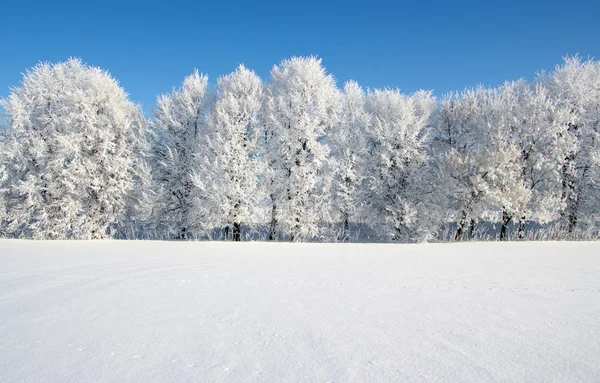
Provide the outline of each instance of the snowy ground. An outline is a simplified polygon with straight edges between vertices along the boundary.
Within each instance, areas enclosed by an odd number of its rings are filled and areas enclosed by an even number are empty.
[[[52,242],[0,241],[0,382],[318,382],[600,382],[600,243],[513,243],[409,245],[245,244],[105,241],[101,242]]]

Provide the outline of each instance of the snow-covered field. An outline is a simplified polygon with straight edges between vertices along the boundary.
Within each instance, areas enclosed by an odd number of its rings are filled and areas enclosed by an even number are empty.
[[[0,381],[13,382],[479,382],[600,382],[600,243],[488,243],[400,245],[377,245],[163,242],[122,241],[70,242],[0,241]]]

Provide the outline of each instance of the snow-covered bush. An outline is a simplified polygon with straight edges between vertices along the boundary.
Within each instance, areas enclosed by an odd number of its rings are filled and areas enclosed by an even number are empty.
[[[122,220],[128,202],[139,183],[139,173],[146,147],[146,121],[139,107],[132,103],[117,82],[106,71],[83,64],[78,58],[54,65],[41,64],[26,73],[21,86],[14,89],[8,99],[1,101],[7,115],[7,130],[0,157],[0,168],[4,168],[6,180],[4,184],[7,213],[4,222],[6,231],[12,236],[46,239],[92,239],[109,237],[111,229]]]

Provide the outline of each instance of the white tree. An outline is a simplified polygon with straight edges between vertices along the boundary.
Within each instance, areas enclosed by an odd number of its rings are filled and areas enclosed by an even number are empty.
[[[458,227],[454,239],[461,240],[468,223],[472,235],[476,221],[479,217],[486,203],[486,193],[488,188],[485,182],[489,173],[487,166],[483,166],[483,161],[487,159],[486,146],[481,144],[485,141],[479,133],[481,126],[478,113],[480,106],[479,97],[481,93],[473,90],[467,90],[462,93],[448,95],[443,98],[438,109],[438,123],[433,131],[431,148],[434,161],[440,177],[440,192],[448,197],[447,205],[440,206],[447,210],[446,214],[451,218],[456,218]]]
[[[261,108],[262,94],[262,82],[254,72],[240,65],[236,72],[218,79],[216,99],[207,117],[207,121],[202,139],[202,150],[198,153],[194,167],[195,198],[194,214],[200,219],[207,219],[211,225],[224,228],[224,238],[229,238],[229,228],[232,227],[232,240],[237,241],[241,240],[241,224],[251,224],[260,222],[260,205],[263,201],[264,167],[259,155],[259,140],[263,137],[258,122],[258,114]]]
[[[318,235],[320,231],[320,223],[328,219],[327,215],[330,210],[329,177],[324,177],[329,150],[325,137],[336,120],[336,109],[339,103],[339,94],[332,76],[327,74],[321,64],[321,60],[314,57],[305,58],[294,57],[273,68],[271,72],[271,82],[267,88],[262,113],[265,132],[267,161],[270,166],[269,192],[272,201],[271,238],[275,238],[277,229],[290,234],[290,240],[297,241]]]
[[[581,221],[590,220],[597,216],[600,211],[600,149],[600,61],[589,60],[583,61],[578,57],[568,57],[562,66],[558,66],[553,73],[540,75],[540,81],[551,90],[556,101],[570,111],[570,120],[568,124],[568,133],[575,142],[574,148],[563,158],[562,181],[563,199],[566,204],[566,208],[563,212],[562,220],[567,230],[571,233]]]
[[[40,64],[26,74],[21,86],[14,89],[8,99],[1,101],[8,117],[7,130],[0,157],[0,168],[4,168],[6,216],[4,220],[9,235],[43,239],[92,239],[109,237],[112,229],[122,221],[128,202],[140,183],[139,177],[147,144],[147,125],[140,108],[129,101],[125,92],[109,74],[98,68],[87,66],[77,59],[53,65]]]
[[[156,208],[154,213],[157,220],[165,220],[178,231],[177,238],[186,239],[189,231],[198,223],[192,220],[191,211],[193,209],[192,192],[194,188],[193,171],[194,156],[200,147],[199,136],[202,126],[207,103],[208,77],[195,71],[185,78],[181,89],[173,90],[171,94],[160,96],[157,101],[157,107],[154,111],[154,119],[152,123],[155,135],[152,152],[153,156],[153,171],[158,195]]]
[[[428,157],[425,145],[426,136],[425,131],[435,106],[435,101],[429,92],[421,91],[409,96],[401,94],[398,90],[376,90],[367,95],[367,109],[370,115],[367,131],[371,153],[368,157],[367,171],[370,175],[368,179],[369,193],[366,200],[368,219],[374,229],[379,229],[384,237],[396,241],[426,240],[431,231],[432,216],[427,195],[433,192],[426,184],[424,175],[427,171]]]
[[[445,97],[440,104],[437,124],[432,142],[436,165],[440,174],[440,189],[446,191],[449,201],[449,213],[459,221],[454,240],[462,240],[467,225],[472,236],[475,223],[480,219],[502,222],[501,237],[505,239],[508,225],[514,214],[522,209],[526,193],[520,177],[519,157],[520,153],[510,140],[508,119],[503,115],[503,100],[498,90],[479,87]],[[498,217],[498,211],[503,213]]]
[[[361,188],[365,176],[364,171],[364,160],[368,149],[366,134],[369,121],[369,115],[366,110],[366,94],[357,82],[351,81],[345,84],[340,113],[340,122],[333,131],[330,138],[333,146],[333,153],[334,174],[332,192],[333,203],[335,207],[333,218],[342,221],[342,230],[339,239],[343,241],[349,241],[350,222],[356,222],[361,211],[362,200],[365,196]]]
[[[529,84],[522,80],[521,81],[506,83],[500,90],[502,109],[499,113],[504,117],[503,121],[508,125],[504,129],[519,152],[518,158],[521,171],[521,181],[528,192],[521,195],[521,211],[516,212],[519,225],[519,237],[523,238],[526,220],[534,220],[540,223],[546,223],[556,219],[565,206],[562,199],[561,177],[562,165],[565,157],[575,149],[575,143],[568,133],[569,109],[550,96],[548,89],[541,84]]]

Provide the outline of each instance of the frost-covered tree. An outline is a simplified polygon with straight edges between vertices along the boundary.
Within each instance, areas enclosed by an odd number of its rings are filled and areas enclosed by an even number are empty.
[[[433,227],[432,212],[427,195],[433,192],[424,177],[427,172],[428,156],[425,144],[425,131],[435,106],[435,101],[429,92],[420,91],[412,95],[403,95],[397,90],[376,90],[367,95],[367,109],[371,118],[366,128],[371,152],[367,159],[368,185],[369,192],[364,201],[367,207],[366,214],[372,227],[381,232],[382,236],[393,241],[422,240],[428,237]]]
[[[342,227],[339,239],[343,241],[349,241],[350,222],[357,221],[365,194],[361,188],[365,176],[364,171],[364,160],[368,150],[366,134],[369,121],[369,115],[366,110],[366,94],[357,82],[351,81],[345,84],[339,116],[339,123],[332,132],[330,138],[333,148],[333,183],[332,187],[334,211],[333,218],[342,222]]]
[[[83,64],[78,58],[54,65],[40,64],[26,74],[21,85],[13,90],[9,98],[1,101],[8,117],[5,136],[0,157],[0,168],[4,168],[5,229],[10,236],[45,239],[94,239],[109,237],[113,228],[121,222],[133,192],[141,185],[139,177],[147,144],[147,125],[140,108],[128,100],[126,93],[106,71]]]
[[[555,100],[570,111],[570,118],[568,124],[568,133],[575,143],[572,149],[563,159],[562,178],[563,199],[566,204],[566,208],[563,212],[562,220],[566,229],[571,232],[575,229],[579,222],[594,219],[600,211],[600,61],[589,60],[583,61],[578,57],[568,57],[562,66],[558,66],[553,73],[540,75],[540,81],[550,89]]]
[[[155,135],[152,152],[153,160],[152,165],[158,197],[154,213],[157,221],[165,221],[178,231],[177,237],[181,239],[187,238],[189,230],[199,224],[191,218],[193,206],[192,192],[194,188],[193,176],[194,156],[202,144],[199,139],[207,103],[208,77],[195,71],[185,78],[181,89],[174,89],[171,94],[160,96],[157,101],[157,107],[154,111],[154,118],[152,125]]]
[[[448,206],[440,206],[447,209],[446,213],[449,217],[457,220],[457,231],[453,239],[461,240],[468,224],[470,229],[469,236],[473,233],[476,221],[481,215],[481,211],[485,210],[487,186],[485,182],[489,173],[487,166],[483,166],[483,161],[489,158],[486,148],[480,135],[479,110],[481,91],[467,90],[462,93],[458,93],[445,96],[440,103],[437,119],[438,123],[432,133],[432,151],[435,165],[439,172],[441,180],[440,185],[441,192],[448,197]]]
[[[520,178],[521,170],[518,161],[520,154],[516,146],[510,140],[508,119],[503,116],[503,100],[498,90],[479,87],[475,89],[468,89],[461,93],[447,96],[442,100],[438,114],[438,121],[432,142],[436,165],[441,176],[440,188],[446,191],[449,201],[449,214],[456,218],[458,225],[454,240],[461,240],[468,225],[470,235],[472,235],[475,223],[480,219],[502,222],[501,236],[505,240],[507,227],[514,214],[522,210],[525,190]]]
[[[497,203],[499,210],[501,207],[501,225],[500,240],[508,240],[508,226],[511,221],[522,219],[524,223],[532,196],[533,191],[528,185],[525,173],[528,164],[524,150],[528,148],[527,144],[515,139],[520,126],[527,123],[522,119],[527,118],[533,122],[533,118],[525,117],[514,111],[519,92],[513,92],[511,84],[507,83],[501,87],[493,90],[489,93],[491,97],[488,101],[489,109],[487,113],[495,140],[493,145],[495,157],[501,161],[502,166],[497,168],[496,177],[492,179],[492,202]]]
[[[263,201],[264,171],[263,163],[259,155],[259,140],[263,138],[262,132],[258,124],[258,114],[261,108],[262,94],[262,82],[254,72],[241,65],[235,72],[218,80],[216,98],[208,115],[202,139],[202,149],[198,154],[194,167],[195,199],[194,214],[200,219],[207,218],[214,227],[224,227],[224,239],[229,238],[229,228],[232,227],[232,240],[241,241],[241,224],[258,223],[261,215],[259,209]]]
[[[567,132],[570,111],[550,96],[548,89],[540,84],[529,84],[522,80],[508,83],[500,88],[501,108],[500,114],[506,126],[504,128],[513,144],[519,152],[518,160],[521,171],[521,181],[527,192],[522,193],[520,204],[521,210],[515,212],[519,227],[519,237],[524,237],[525,224],[528,219],[541,223],[546,223],[556,219],[563,208],[561,181],[562,165],[565,157],[574,150],[574,141]]]
[[[272,202],[271,213],[271,239],[275,238],[277,229],[289,234],[290,240],[297,241],[319,235],[321,222],[328,219],[330,200],[328,177],[324,176],[330,149],[324,138],[334,123],[339,96],[333,76],[327,74],[320,60],[314,57],[295,57],[285,61],[271,70],[271,83],[267,86],[262,112],[266,143],[266,158],[270,168],[268,187]]]

